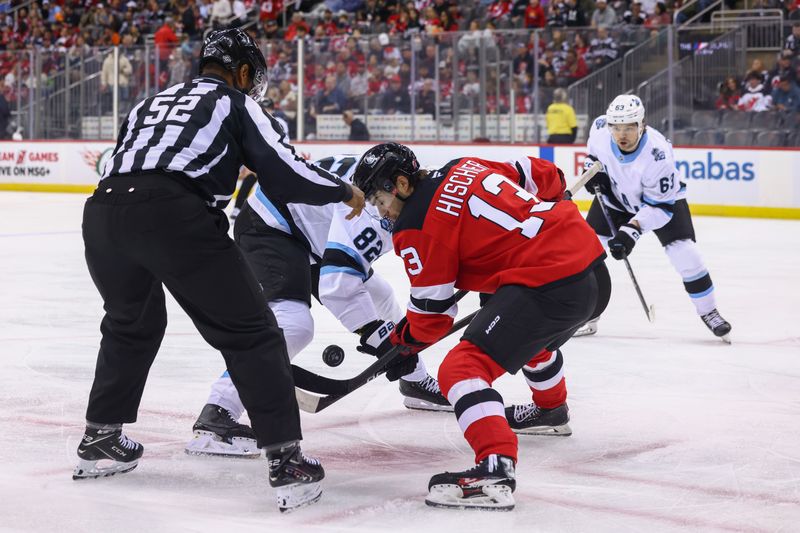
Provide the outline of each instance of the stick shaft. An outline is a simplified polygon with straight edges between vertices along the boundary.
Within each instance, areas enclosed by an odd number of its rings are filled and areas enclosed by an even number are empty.
[[[653,321],[651,310],[646,301],[627,257],[626,256],[623,260],[633,284],[638,297],[646,315],[649,321]],[[604,203],[603,202],[599,187],[595,188],[595,197],[599,205],[613,238],[617,233],[616,228],[612,221],[609,213]]]

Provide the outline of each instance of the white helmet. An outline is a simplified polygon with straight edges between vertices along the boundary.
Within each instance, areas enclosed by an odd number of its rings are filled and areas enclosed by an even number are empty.
[[[625,124],[636,123],[640,129],[644,121],[645,110],[640,98],[634,95],[623,94],[616,97],[607,108],[606,115],[607,124]]]

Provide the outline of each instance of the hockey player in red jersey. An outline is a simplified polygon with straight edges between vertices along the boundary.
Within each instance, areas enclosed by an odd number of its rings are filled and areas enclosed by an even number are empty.
[[[573,203],[562,199],[565,186],[561,172],[551,163],[527,156],[508,164],[468,157],[456,159],[434,172],[421,171],[413,151],[403,145],[388,143],[372,147],[360,160],[353,179],[392,227],[395,253],[402,258],[411,283],[410,301],[405,318],[399,322],[388,340],[374,345],[364,341],[360,349],[381,356],[394,346],[401,346],[399,366],[411,364],[420,349],[439,340],[450,328],[457,311],[454,298],[455,288],[491,295],[440,366],[438,376],[442,392],[454,407],[461,429],[475,453],[476,466],[463,472],[435,474],[429,482],[428,505],[443,507],[513,509],[517,452],[517,438],[509,422],[520,432],[546,427],[553,433],[569,430],[560,347],[586,320],[603,312],[610,294],[610,282],[603,261],[605,256],[602,246]],[[501,395],[490,385],[506,371],[513,374],[521,370],[531,388],[535,404],[517,420],[505,410]]]

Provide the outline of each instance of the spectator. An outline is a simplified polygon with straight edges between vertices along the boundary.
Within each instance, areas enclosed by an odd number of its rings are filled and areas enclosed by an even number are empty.
[[[577,0],[566,0],[565,17],[565,25],[568,27],[583,27],[587,26],[585,14],[577,3]]]
[[[572,48],[573,48],[579,57],[584,57],[588,51],[588,46],[585,39],[584,35],[580,32],[575,32],[574,37]]]
[[[596,37],[591,40],[588,52],[585,56],[585,60],[589,63],[589,67],[594,70],[606,65],[617,59],[619,51],[615,40],[609,36],[607,28],[599,25]]]
[[[335,114],[343,112],[346,106],[346,97],[337,87],[337,81],[335,75],[328,75],[325,79],[325,85],[323,90],[317,95],[316,112],[319,114]]]
[[[103,61],[101,74],[100,85],[101,97],[105,104],[105,109],[110,109],[111,105],[114,83],[114,54],[109,52]],[[133,72],[133,68],[131,63],[124,53],[118,53],[118,73],[119,91],[118,96],[120,103],[120,108],[124,109],[124,103],[129,102],[130,80]]]
[[[759,59],[754,59],[752,62],[751,67],[744,76],[743,80],[743,94],[746,90],[746,86],[748,78],[751,73],[756,73],[759,77],[762,84],[764,84],[766,92],[769,92],[769,82],[770,80],[769,73],[764,67],[763,62]]]
[[[231,23],[231,26],[238,26],[243,24],[247,22],[248,18],[248,10],[245,4],[242,0],[233,0],[232,5],[232,11],[235,18]]]
[[[171,54],[169,61],[169,85],[171,86],[185,82],[191,73],[191,63],[187,61],[181,48],[176,47]]]
[[[547,144],[570,144],[574,143],[577,133],[577,122],[574,108],[568,102],[567,90],[558,87],[553,93],[553,103],[547,107],[546,116],[546,122],[548,135]]]
[[[175,32],[175,23],[171,17],[167,17],[164,21],[164,24],[155,32],[154,39],[155,46],[158,52],[159,58],[162,68],[166,68],[168,61],[173,49],[178,45],[179,40]]]
[[[283,10],[283,0],[267,0],[260,2],[259,13],[259,20],[264,26],[264,22],[275,21],[275,26],[277,26],[277,21]]]
[[[632,25],[643,25],[647,19],[647,15],[643,12],[641,8],[641,4],[638,0],[634,0],[631,4],[630,9],[624,12],[623,16],[623,20],[625,24]]]
[[[671,15],[668,11],[664,2],[659,1],[655,6],[655,11],[647,19],[645,23],[645,27],[650,28],[657,28],[671,24]]]
[[[790,78],[794,82],[796,82],[796,71],[792,64],[793,60],[792,52],[788,49],[784,49],[779,56],[774,69],[770,72],[768,77],[769,83],[767,88],[767,92],[771,92],[772,88],[778,85],[781,78],[786,77]]]
[[[233,9],[230,0],[215,0],[212,6],[210,20],[210,22],[212,29],[219,29],[224,27],[233,14]]]
[[[354,117],[353,111],[347,110],[342,115],[343,120],[350,129],[348,140],[351,141],[370,141],[370,136],[369,132],[363,121]]]
[[[617,15],[614,9],[608,6],[606,0],[597,0],[596,4],[596,8],[593,13],[591,19],[591,26],[597,28],[608,27],[616,24]]]
[[[495,0],[489,7],[486,15],[489,19],[496,20],[509,17],[511,12],[512,4],[511,0]]]
[[[738,106],[740,110],[758,112],[767,111],[771,106],[771,98],[766,92],[762,77],[759,73],[753,71],[748,74],[746,81],[746,87],[744,92],[738,102]]]
[[[416,98],[417,113],[430,115],[432,118],[436,118],[436,96],[434,88],[434,80],[429,78],[423,81],[421,89]]]
[[[263,111],[267,112],[280,124],[283,131],[288,139],[290,130],[286,114],[281,111],[275,109],[275,102],[273,98],[268,96],[263,99],[260,104]],[[275,95],[275,91],[271,94]]]
[[[720,93],[715,103],[715,109],[725,109],[734,110],[738,109],[738,103],[741,96],[741,90],[738,82],[733,76],[729,76],[720,86]]]
[[[563,0],[552,0],[548,9],[547,26],[552,27],[562,27],[566,26],[567,12],[567,6]]]
[[[4,80],[0,79],[0,139],[5,140],[10,139],[9,128],[9,124],[11,116],[11,111],[9,103],[6,97],[8,90]]]
[[[567,54],[565,61],[558,73],[562,83],[572,83],[584,77],[588,74],[588,68],[583,58],[577,56],[577,54],[574,50],[570,50]]]
[[[800,22],[795,22],[792,27],[792,33],[785,39],[784,49],[791,51],[793,58],[797,58],[800,53]]]
[[[545,26],[547,21],[547,18],[543,8],[540,4],[539,0],[530,0],[524,12],[524,24],[525,28],[541,28]]]
[[[408,91],[401,86],[401,81],[400,77],[395,75],[389,79],[389,86],[383,94],[381,102],[381,108],[385,114],[407,114],[410,110],[410,99]]]
[[[772,92],[772,102],[774,106],[778,111],[789,112],[800,112],[800,90],[792,77],[782,77]]]
[[[280,29],[278,25],[277,20],[273,19],[268,19],[262,23],[262,31],[264,39],[271,40],[280,39]],[[262,6],[269,3],[270,2],[263,2]]]

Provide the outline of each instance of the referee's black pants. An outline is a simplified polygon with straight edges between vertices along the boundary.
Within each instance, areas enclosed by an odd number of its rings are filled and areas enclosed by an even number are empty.
[[[156,174],[112,177],[103,181],[85,206],[83,224],[86,259],[91,276],[104,301],[105,316],[101,324],[102,338],[86,416],[88,421],[99,423],[130,423],[135,421],[148,372],[163,338],[167,322],[163,284],[187,313],[205,340],[223,354],[230,375],[246,408],[261,447],[301,439],[300,418],[294,391],[294,384],[283,335],[265,301],[256,278],[237,247],[227,235],[228,225],[225,215],[221,210],[210,209],[182,178]]]

